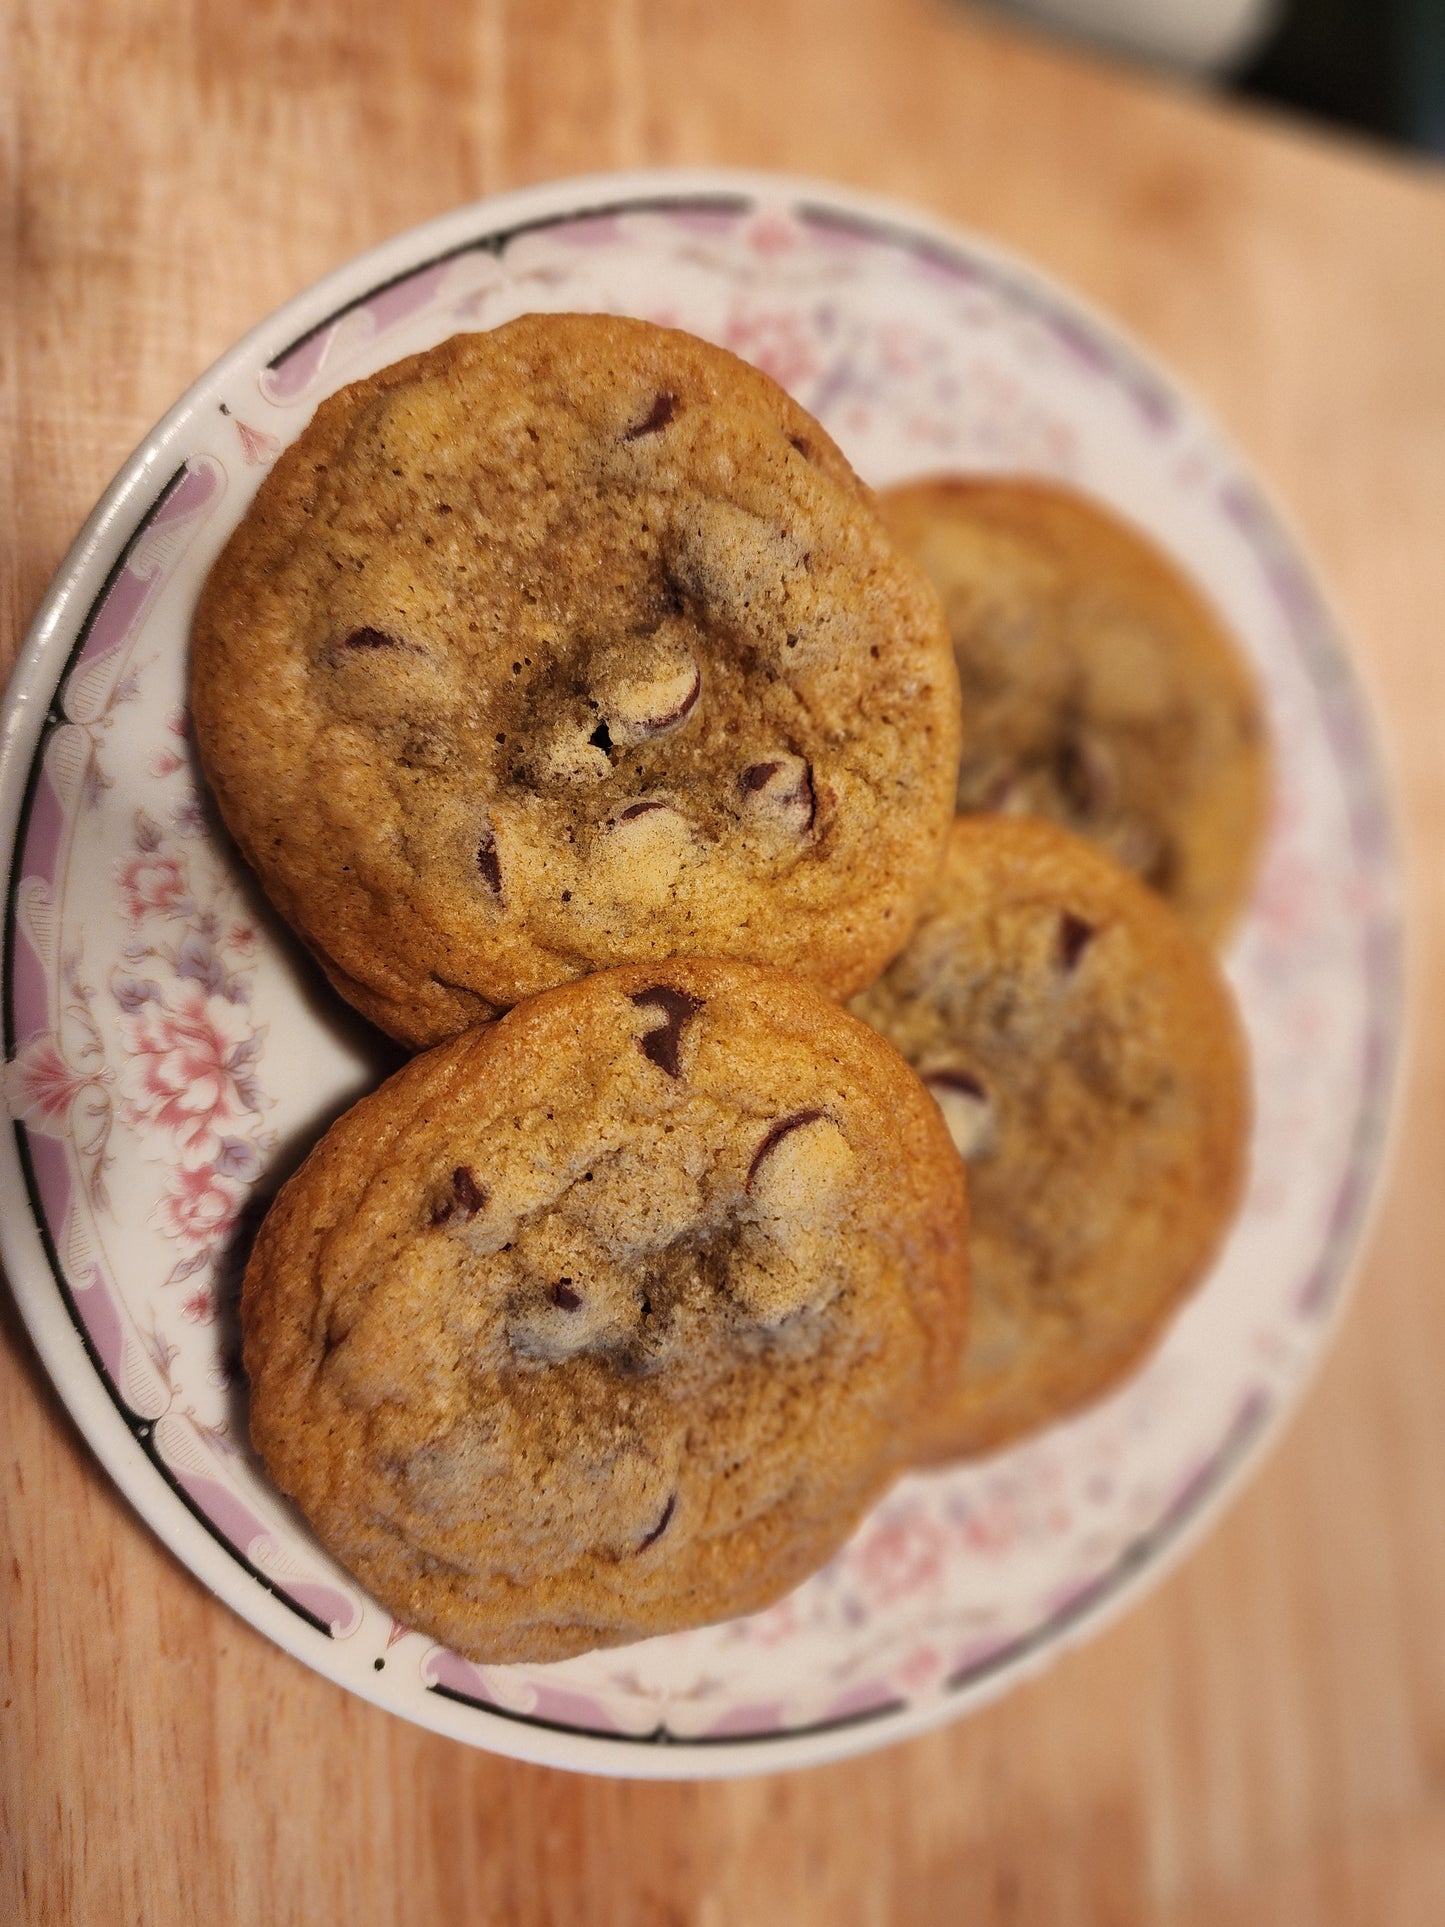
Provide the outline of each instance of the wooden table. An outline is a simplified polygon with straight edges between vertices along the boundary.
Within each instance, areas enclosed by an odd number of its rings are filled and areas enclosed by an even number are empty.
[[[1341,1341],[1284,1445],[1203,1548],[1123,1624],[984,1715],[885,1754],[796,1776],[692,1787],[593,1782],[476,1754],[375,1711],[297,1665],[211,1599],[133,1516],[78,1439],[4,1299],[0,1376],[5,1472],[0,1917],[62,1923],[338,1922],[861,1923],[1422,1923],[1445,1918],[1445,1195],[1438,1132],[1445,1113],[1445,789],[1445,177],[1049,50],[945,0],[529,0],[412,0],[410,7],[13,0],[0,29],[8,192],[0,236],[4,529],[0,625],[7,660],[81,518],[136,439],[222,348],[287,296],[390,232],[486,192],[568,173],[644,163],[729,162],[808,172],[902,196],[1023,250],[1117,315],[1199,390],[1283,498],[1324,566],[1384,712],[1415,861],[1413,1061],[1393,1177]]]

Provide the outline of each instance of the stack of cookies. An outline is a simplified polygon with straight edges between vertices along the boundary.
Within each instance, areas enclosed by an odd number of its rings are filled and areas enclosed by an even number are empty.
[[[191,696],[205,769],[238,845],[341,996],[421,1055],[336,1123],[272,1208],[247,1271],[242,1304],[255,1444],[329,1549],[401,1619],[483,1662],[546,1660],[761,1608],[820,1566],[903,1469],[994,1447],[1097,1395],[1138,1357],[1209,1262],[1237,1203],[1248,1131],[1247,1072],[1237,1019],[1208,950],[1244,889],[1263,796],[1258,702],[1228,642],[1155,647],[1100,565],[1076,564],[1095,588],[1039,601],[986,557],[995,503],[958,535],[964,491],[943,483],[877,503],[823,429],[759,371],[689,336],[624,319],[559,314],[456,339],[337,394],[278,462],[210,577],[195,622]],[[1071,664],[1068,613],[1086,602],[1126,638]],[[1162,562],[1164,628],[1207,610]],[[1076,565],[1041,511],[1060,581]],[[1004,690],[1009,654],[1024,664],[1024,694]]]

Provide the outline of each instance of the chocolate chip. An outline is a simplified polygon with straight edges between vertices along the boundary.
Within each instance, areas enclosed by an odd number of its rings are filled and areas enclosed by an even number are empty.
[[[631,441],[657,432],[670,423],[675,414],[678,398],[673,394],[664,391],[657,395],[645,420],[627,430],[622,437],[623,441]]]
[[[479,873],[492,892],[500,898],[502,893],[502,880],[499,855],[494,834],[489,830],[478,846],[476,860]]]
[[[590,744],[606,753],[610,753],[613,746],[607,723],[603,720],[588,738]]]
[[[811,831],[816,820],[817,801],[811,765],[802,757],[787,756],[763,760],[748,766],[740,774],[739,783],[748,813],[794,835],[803,836]]]
[[[658,1522],[643,1539],[638,1548],[639,1552],[645,1550],[659,1539],[668,1526],[674,1514],[678,1496],[675,1491],[669,1498]]]
[[[812,829],[816,814],[816,799],[810,766],[805,766],[796,783],[784,801],[796,813],[806,815],[805,828]]]
[[[804,438],[800,436],[789,436],[790,444],[807,460],[814,461],[814,452],[810,443]]]
[[[610,744],[629,747],[675,729],[691,715],[702,691],[702,676],[696,662],[669,651],[640,666],[632,665],[626,671],[602,675],[594,705],[605,713]]]
[[[365,626],[350,632],[344,639],[342,646],[348,649],[376,649],[397,647],[401,646],[397,639],[373,627]]]
[[[1113,803],[1116,789],[1111,763],[1103,746],[1089,737],[1064,737],[1054,755],[1054,774],[1063,798],[1079,816],[1088,819],[1104,814]]]
[[[549,1295],[552,1303],[559,1308],[568,1312],[576,1310],[582,1303],[581,1295],[572,1288],[572,1279],[563,1277],[551,1287]]]
[[[649,1031],[639,1040],[644,1056],[674,1079],[680,1076],[680,1049],[683,1030],[694,1015],[703,1007],[701,1001],[671,986],[658,984],[632,995],[630,1001],[639,1008],[656,1008],[663,1014],[663,1023]]]
[[[653,811],[669,809],[669,805],[657,799],[643,799],[626,807],[620,811],[616,820],[620,822],[629,821]]]
[[[449,1196],[432,1209],[432,1224],[463,1222],[485,1209],[489,1195],[485,1188],[479,1185],[470,1169],[460,1165],[453,1172]]]
[[[475,1215],[486,1207],[487,1192],[479,1185],[469,1167],[462,1166],[456,1168],[453,1174],[453,1191],[457,1207],[469,1216]]]
[[[675,726],[686,718],[695,706],[701,691],[701,676],[696,675],[687,693],[677,705],[665,715],[651,719],[652,732],[657,733]]]
[[[1065,912],[1061,917],[1059,933],[1059,958],[1061,966],[1065,971],[1072,971],[1077,965],[1083,953],[1096,934],[1095,926],[1073,913]]]
[[[1179,863],[1178,852],[1171,843],[1164,841],[1146,867],[1141,867],[1142,878],[1157,892],[1167,895],[1171,892],[1178,879]]]
[[[813,1108],[792,1115],[777,1121],[770,1128],[752,1158],[745,1183],[745,1190],[751,1190],[753,1181],[762,1162],[776,1147],[780,1141],[794,1130],[823,1118],[825,1114],[821,1109]]]
[[[689,715],[697,703],[701,690],[701,674],[694,668],[691,679],[683,694],[664,709],[632,719],[630,732],[635,735],[656,735],[675,727]]]
[[[987,1094],[982,1084],[974,1077],[966,1072],[946,1070],[929,1072],[924,1080],[930,1087],[937,1086],[947,1090],[953,1090],[980,1101],[986,1101]]]
[[[997,1146],[998,1120],[985,1088],[971,1073],[950,1068],[922,1071],[922,1080],[937,1104],[959,1156],[968,1161],[988,1156]]]

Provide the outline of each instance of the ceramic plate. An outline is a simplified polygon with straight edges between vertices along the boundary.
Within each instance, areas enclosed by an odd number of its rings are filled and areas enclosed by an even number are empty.
[[[8,868],[5,981],[7,1128],[0,1163],[5,1255],[25,1319],[65,1402],[116,1481],[167,1544],[217,1595],[304,1662],[384,1707],[458,1738],[536,1761],[625,1775],[700,1776],[770,1770],[867,1750],[979,1706],[1143,1592],[1257,1457],[1318,1360],[1377,1177],[1399,1038],[1399,944],[1392,848],[1373,733],[1340,641],[1309,572],[1259,488],[1195,407],[1110,326],[1029,268],[913,214],[825,187],[753,176],[663,173],[555,184],[461,211],[402,236],[292,302],[220,361],[157,428],[102,500],[45,602],[10,690],[0,780]],[[1213,594],[1259,667],[1279,752],[1277,811],[1256,902],[1228,961],[1253,1043],[1258,1116],[1247,1204],[1219,1264],[1149,1365],[1110,1401],[1019,1450],[898,1486],[827,1569],[761,1616],[548,1666],[477,1667],[397,1623],[324,1554],[250,1454],[237,1352],[237,1258],[274,1183],[387,1061],[370,1033],[345,1015],[262,903],[211,816],[188,737],[184,673],[188,621],[202,578],[277,454],[333,389],[445,337],[536,309],[635,314],[708,336],[768,370],[820,419],[874,485],[944,468],[1035,470],[1090,489],[1153,532]]]

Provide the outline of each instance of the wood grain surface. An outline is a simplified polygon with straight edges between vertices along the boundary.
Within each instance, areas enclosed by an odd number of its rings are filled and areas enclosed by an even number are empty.
[[[692,1787],[590,1781],[477,1754],[378,1712],[305,1670],[211,1599],[136,1520],[78,1439],[0,1293],[4,1679],[0,1737],[0,1919],[44,1923],[816,1923],[1163,1923],[1165,1927],[1413,1926],[1445,1919],[1445,871],[1445,178],[1014,37],[979,11],[931,0],[419,0],[387,7],[334,0],[11,0],[0,19],[4,200],[0,212],[0,641],[6,663],[77,526],[132,445],[198,373],[252,323],[325,271],[402,227],[484,193],[566,173],[650,163],[732,163],[803,171],[903,197],[1024,251],[1123,320],[1195,388],[1278,492],[1319,560],[1355,639],[1392,745],[1413,865],[1414,1049],[1393,1177],[1340,1340],[1288,1438],[1202,1549],[1118,1627],[982,1716],[861,1761],[798,1775]]]

